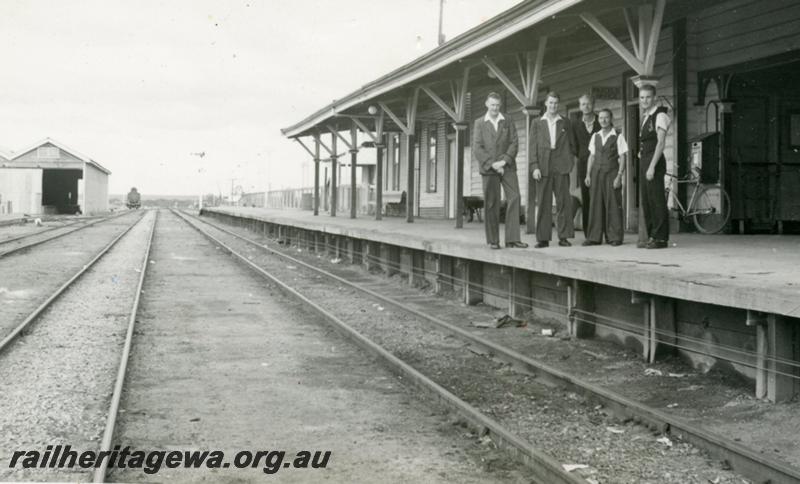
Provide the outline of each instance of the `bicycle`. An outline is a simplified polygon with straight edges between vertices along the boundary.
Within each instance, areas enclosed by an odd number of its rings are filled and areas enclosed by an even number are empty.
[[[691,173],[683,178],[667,173],[670,177],[676,179],[678,184],[692,184],[694,187],[686,207],[681,203],[677,195],[672,191],[670,186],[666,186],[666,197],[674,199],[673,210],[678,211],[682,219],[691,218],[698,231],[705,234],[714,234],[720,232],[725,226],[730,218],[731,210],[730,197],[722,187],[717,185],[705,185],[700,183],[700,177],[696,167],[692,166]]]

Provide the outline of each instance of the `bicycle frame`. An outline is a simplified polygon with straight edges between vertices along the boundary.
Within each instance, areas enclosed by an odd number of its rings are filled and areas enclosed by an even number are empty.
[[[668,174],[671,178],[676,178],[678,185],[690,183],[694,185],[691,197],[687,203],[687,207],[691,207],[697,192],[697,189],[699,185],[699,179],[694,177],[686,179],[681,179],[674,175]],[[666,189],[669,196],[677,207],[682,218],[689,216],[687,210],[680,201],[676,193],[677,190],[673,191],[670,184]]]
[[[681,179],[675,175],[669,174],[667,175],[677,180],[677,184],[689,184],[693,185],[693,190],[685,208],[675,193],[669,186],[665,189],[678,208],[682,218],[690,217],[697,214],[704,214],[708,212],[701,210],[692,209],[695,205],[697,195],[701,187],[700,179],[694,171],[690,177]]]

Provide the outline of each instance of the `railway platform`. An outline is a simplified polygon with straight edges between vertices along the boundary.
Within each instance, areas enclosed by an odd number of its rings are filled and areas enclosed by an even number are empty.
[[[448,220],[417,219],[411,224],[400,218],[375,219],[315,216],[309,211],[235,207],[206,208],[204,214],[267,231],[294,244],[324,244],[339,257],[393,274],[407,275],[412,283],[428,284],[438,291],[451,288],[469,304],[483,303],[508,310],[509,315],[530,314],[562,323],[572,336],[607,338],[638,349],[650,361],[663,354],[680,354],[702,371],[723,365],[754,381],[756,396],[776,401],[787,400],[798,392],[798,326],[800,314],[800,237],[761,235],[735,236],[723,235],[673,234],[669,250],[636,249],[634,234],[621,247],[603,246],[581,247],[582,234],[578,232],[570,248],[533,249],[533,235],[522,235],[532,248],[492,250],[485,245],[482,223],[469,223],[457,231]]]

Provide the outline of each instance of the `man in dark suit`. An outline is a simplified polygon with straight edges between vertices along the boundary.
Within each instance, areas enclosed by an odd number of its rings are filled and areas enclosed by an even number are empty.
[[[577,176],[581,194],[582,229],[585,236],[588,230],[591,198],[591,191],[585,183],[587,172],[587,167],[589,156],[589,141],[596,132],[600,131],[601,127],[599,123],[598,117],[594,111],[594,100],[591,95],[587,93],[582,95],[579,99],[579,108],[580,112],[577,119],[573,123],[573,142],[577,151]]]
[[[560,96],[554,92],[549,92],[545,102],[546,111],[543,117],[532,122],[528,148],[531,175],[535,183],[537,204],[536,227],[537,248],[548,247],[552,234],[552,202],[554,193],[556,200],[556,224],[559,241],[559,246],[567,247],[572,245],[567,239],[574,237],[571,204],[571,196],[569,190],[569,175],[573,167],[577,151],[575,147],[571,123],[558,114]]]
[[[499,249],[499,221],[501,185],[505,193],[507,205],[505,219],[505,245],[509,247],[526,248],[527,244],[521,242],[519,222],[520,198],[515,159],[518,149],[518,134],[513,121],[500,113],[501,99],[497,93],[491,92],[486,99],[487,114],[475,121],[472,137],[472,155],[479,163],[479,170],[482,176],[483,182],[486,241],[492,249]]]

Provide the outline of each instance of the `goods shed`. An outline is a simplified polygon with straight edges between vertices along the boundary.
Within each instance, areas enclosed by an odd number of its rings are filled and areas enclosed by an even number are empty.
[[[0,195],[4,213],[53,214],[66,214],[103,212],[108,210],[108,178],[110,171],[92,159],[54,140],[48,138],[24,149],[8,159],[0,159]]]

